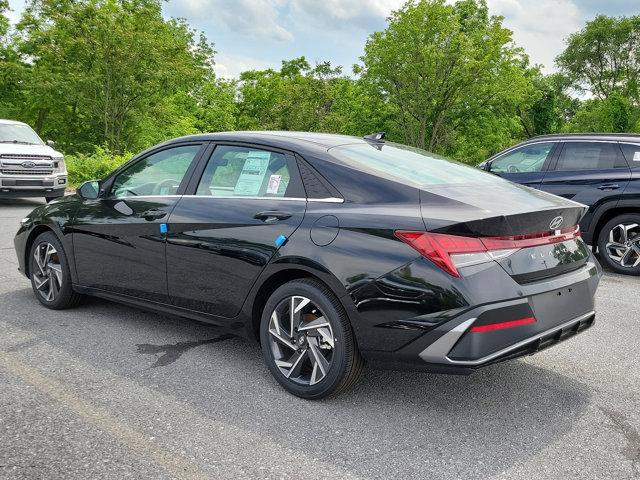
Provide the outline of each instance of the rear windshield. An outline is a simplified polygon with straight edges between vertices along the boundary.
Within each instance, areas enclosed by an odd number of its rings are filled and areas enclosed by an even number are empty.
[[[363,171],[395,181],[419,187],[442,185],[491,185],[504,184],[505,180],[476,168],[459,163],[423,150],[399,144],[387,142],[383,144],[374,144],[362,143],[346,145],[331,148],[330,153],[348,165]]]

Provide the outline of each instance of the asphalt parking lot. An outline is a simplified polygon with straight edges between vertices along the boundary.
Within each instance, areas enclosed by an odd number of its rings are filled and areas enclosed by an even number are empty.
[[[369,370],[354,390],[328,401],[310,402],[290,396],[271,379],[256,344],[222,335],[217,329],[184,319],[152,314],[93,298],[76,310],[55,312],[43,309],[32,294],[29,282],[18,271],[12,240],[20,219],[41,202],[37,200],[0,200],[0,479],[175,478],[261,478],[606,479],[640,479],[640,279],[606,273],[597,294],[597,325],[583,334],[539,355],[492,366],[467,377]]]

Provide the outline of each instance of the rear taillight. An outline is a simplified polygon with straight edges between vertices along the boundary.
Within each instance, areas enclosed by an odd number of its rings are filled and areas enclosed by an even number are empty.
[[[519,249],[562,242],[573,239],[580,236],[579,226],[575,226],[566,229],[546,232],[494,237],[469,237],[429,232],[403,231],[399,230],[395,231],[396,237],[409,245],[452,276],[460,276],[457,268],[465,266],[483,263],[510,255]]]

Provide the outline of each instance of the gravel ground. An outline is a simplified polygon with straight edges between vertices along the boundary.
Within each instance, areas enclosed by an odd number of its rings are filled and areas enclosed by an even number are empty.
[[[640,279],[606,273],[597,295],[598,320],[592,329],[556,347],[527,358],[492,366],[466,377],[370,370],[354,389],[329,401],[309,402],[287,395],[269,375],[256,345],[237,338],[215,341],[222,334],[216,328],[183,319],[152,314],[93,298],[76,310],[57,312],[44,310],[33,296],[28,280],[18,273],[12,239],[20,219],[40,202],[28,200],[0,201],[0,479],[175,478],[284,478],[585,479],[640,479],[640,333]]]

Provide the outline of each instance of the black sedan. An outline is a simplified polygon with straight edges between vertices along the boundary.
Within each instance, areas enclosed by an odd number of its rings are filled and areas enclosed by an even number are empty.
[[[21,271],[31,279],[36,298],[47,308],[60,309],[76,306],[84,295],[92,295],[222,326],[232,333],[259,340],[269,370],[286,390],[304,398],[321,398],[349,387],[361,374],[365,359],[374,364],[396,365],[446,373],[469,373],[478,367],[535,352],[582,331],[594,324],[594,295],[602,270],[580,237],[578,224],[586,209],[582,204],[514,184],[492,175],[413,148],[384,141],[381,134],[363,138],[323,134],[284,132],[233,132],[191,136],[172,140],[145,151],[103,180],[84,183],[78,193],[34,210],[23,222],[14,240]]]

